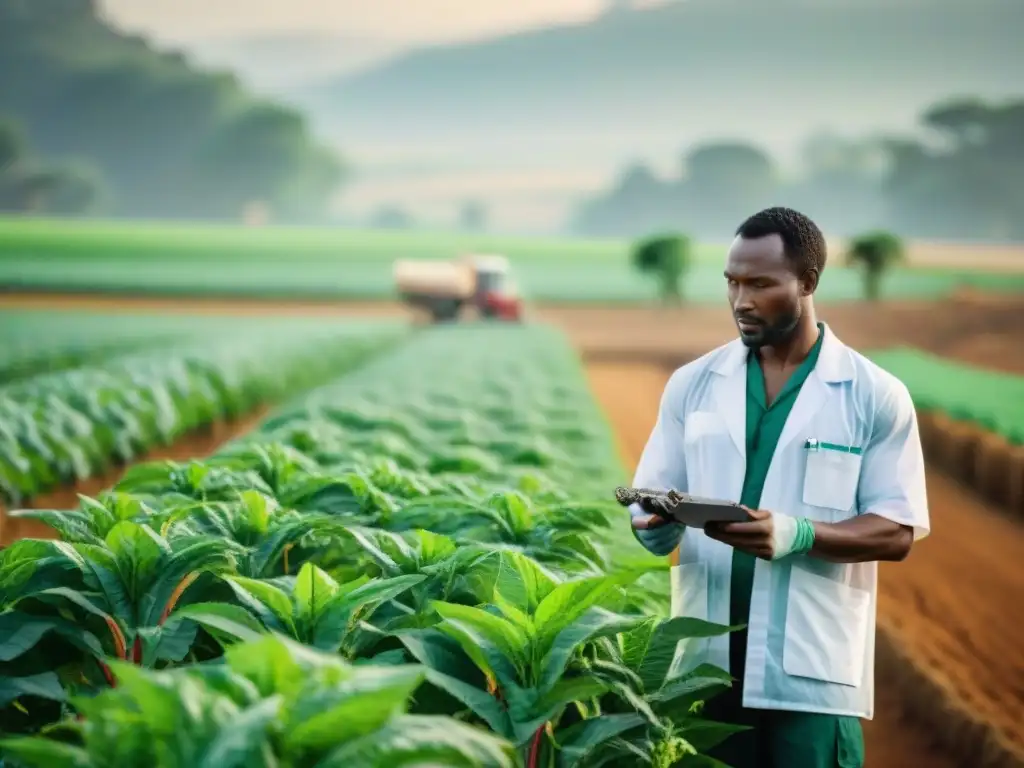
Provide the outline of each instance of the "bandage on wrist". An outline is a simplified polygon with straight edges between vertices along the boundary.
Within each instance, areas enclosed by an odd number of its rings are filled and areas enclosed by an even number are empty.
[[[780,559],[793,554],[804,554],[812,549],[814,542],[814,531],[813,524],[805,518],[797,518],[780,514],[773,514],[773,546],[774,552],[773,559]]]

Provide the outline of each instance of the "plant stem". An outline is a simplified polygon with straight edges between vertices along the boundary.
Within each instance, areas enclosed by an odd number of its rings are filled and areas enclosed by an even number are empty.
[[[107,682],[112,688],[116,687],[116,680],[110,668],[106,663],[99,659],[96,660]]]
[[[543,725],[538,728],[533,737],[530,748],[528,759],[528,768],[537,768],[540,749],[540,744],[545,726]]]

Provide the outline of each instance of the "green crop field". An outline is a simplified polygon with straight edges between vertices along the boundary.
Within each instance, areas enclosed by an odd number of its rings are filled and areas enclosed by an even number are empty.
[[[1017,445],[1024,444],[1024,376],[1009,373],[979,369],[915,349],[899,348],[874,353],[870,357],[905,383],[918,409],[941,412],[957,420],[973,422]]]
[[[176,341],[154,336],[144,349],[135,349],[84,365],[18,379],[0,388],[0,500],[15,504],[61,484],[98,475],[113,464],[131,461],[153,447],[168,445],[189,432],[221,420],[237,418],[260,406],[334,377],[377,350],[382,350],[405,331],[392,324],[353,324],[341,326],[336,323],[235,321],[205,319],[203,331]],[[65,330],[67,318],[49,318],[50,326]],[[103,318],[108,324],[125,318]],[[97,318],[95,326],[110,328]],[[162,329],[173,324],[168,320],[158,326]],[[63,352],[56,359],[64,363]]]
[[[149,224],[0,218],[0,290],[41,290],[178,295],[212,295],[277,298],[384,300],[396,298],[390,273],[395,258],[448,259],[467,252],[499,253],[511,259],[518,285],[526,297],[534,301],[636,303],[655,299],[655,284],[629,267],[630,242],[614,240],[585,240],[420,232],[395,232],[316,228],[248,228],[237,226]],[[966,269],[920,269],[897,269],[887,279],[884,288],[890,297],[941,297],[961,285],[1001,291],[1024,291],[1024,274],[995,274]],[[702,244],[696,249],[694,266],[684,288],[689,299],[697,302],[721,300],[724,245]],[[850,300],[861,297],[860,275],[833,258],[818,293],[822,301]]]
[[[200,323],[190,324],[185,319],[147,316],[117,317],[79,313],[40,311],[0,311],[0,384],[46,371],[51,372],[92,362],[99,362],[113,355],[160,344],[184,337],[189,331],[196,332],[201,328]]]
[[[561,335],[545,327],[470,327],[420,331],[337,380],[282,407],[251,434],[226,445],[209,460],[136,464],[113,490],[72,510],[25,511],[56,529],[60,541],[22,540],[0,552],[0,639],[0,668],[0,756],[18,768],[55,765],[201,765],[342,768],[359,765],[529,766],[707,765],[699,756],[735,729],[703,720],[692,705],[728,687],[722,670],[675,663],[680,640],[718,635],[730,629],[688,617],[666,618],[664,564],[645,554],[628,532],[627,514],[612,501],[612,490],[626,477],[572,347]]]

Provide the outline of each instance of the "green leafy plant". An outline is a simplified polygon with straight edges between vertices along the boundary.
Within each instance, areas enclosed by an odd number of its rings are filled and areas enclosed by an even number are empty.
[[[231,610],[234,606],[221,603],[195,604],[184,610],[183,615],[201,624],[223,632],[223,624],[217,619],[226,617],[246,627],[247,632],[235,636],[244,640],[253,631],[265,630],[281,633],[317,649],[331,651],[351,660],[362,655],[379,639],[381,631],[369,624],[374,609],[384,602],[394,598],[423,580],[423,576],[411,575],[372,579],[366,576],[341,584],[312,563],[305,563],[293,580],[285,578],[277,582],[235,576],[226,578],[244,612]]]
[[[12,629],[13,641],[0,645],[0,729],[41,737],[3,742],[18,768],[61,754],[66,765],[96,765],[104,751],[154,766],[216,763],[266,765],[408,764],[553,766],[712,765],[703,752],[736,729],[701,718],[700,704],[733,682],[713,666],[689,669],[685,644],[733,629],[683,617],[667,618],[666,567],[638,547],[608,492],[624,474],[577,362],[563,339],[540,328],[486,329],[471,327],[425,332],[336,382],[301,398],[208,459],[138,465],[113,490],[70,510],[24,511],[52,525],[61,541],[21,541],[0,553],[0,628]],[[352,701],[339,699],[352,675],[369,682]]]
[[[356,765],[407,766],[432,764],[463,768],[510,768],[515,765],[510,746],[486,732],[451,720],[407,713],[407,705],[426,675],[418,666],[352,667],[339,658],[278,637],[270,636],[227,649],[223,665],[187,667],[170,671],[142,670],[120,661],[109,662],[118,686],[94,697],[74,700],[82,719],[66,721],[50,736],[11,738],[0,741],[0,754],[26,768],[100,768],[112,765],[147,765],[156,768],[193,768],[201,765],[222,768],[343,768]]]

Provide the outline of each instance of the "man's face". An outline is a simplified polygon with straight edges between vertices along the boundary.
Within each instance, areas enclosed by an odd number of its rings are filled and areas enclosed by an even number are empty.
[[[796,275],[792,262],[785,255],[783,241],[777,234],[755,239],[736,238],[728,254],[725,273],[728,284],[728,297],[742,342],[749,347],[775,346],[786,341],[793,333],[802,314],[804,297],[813,291],[815,278]]]

